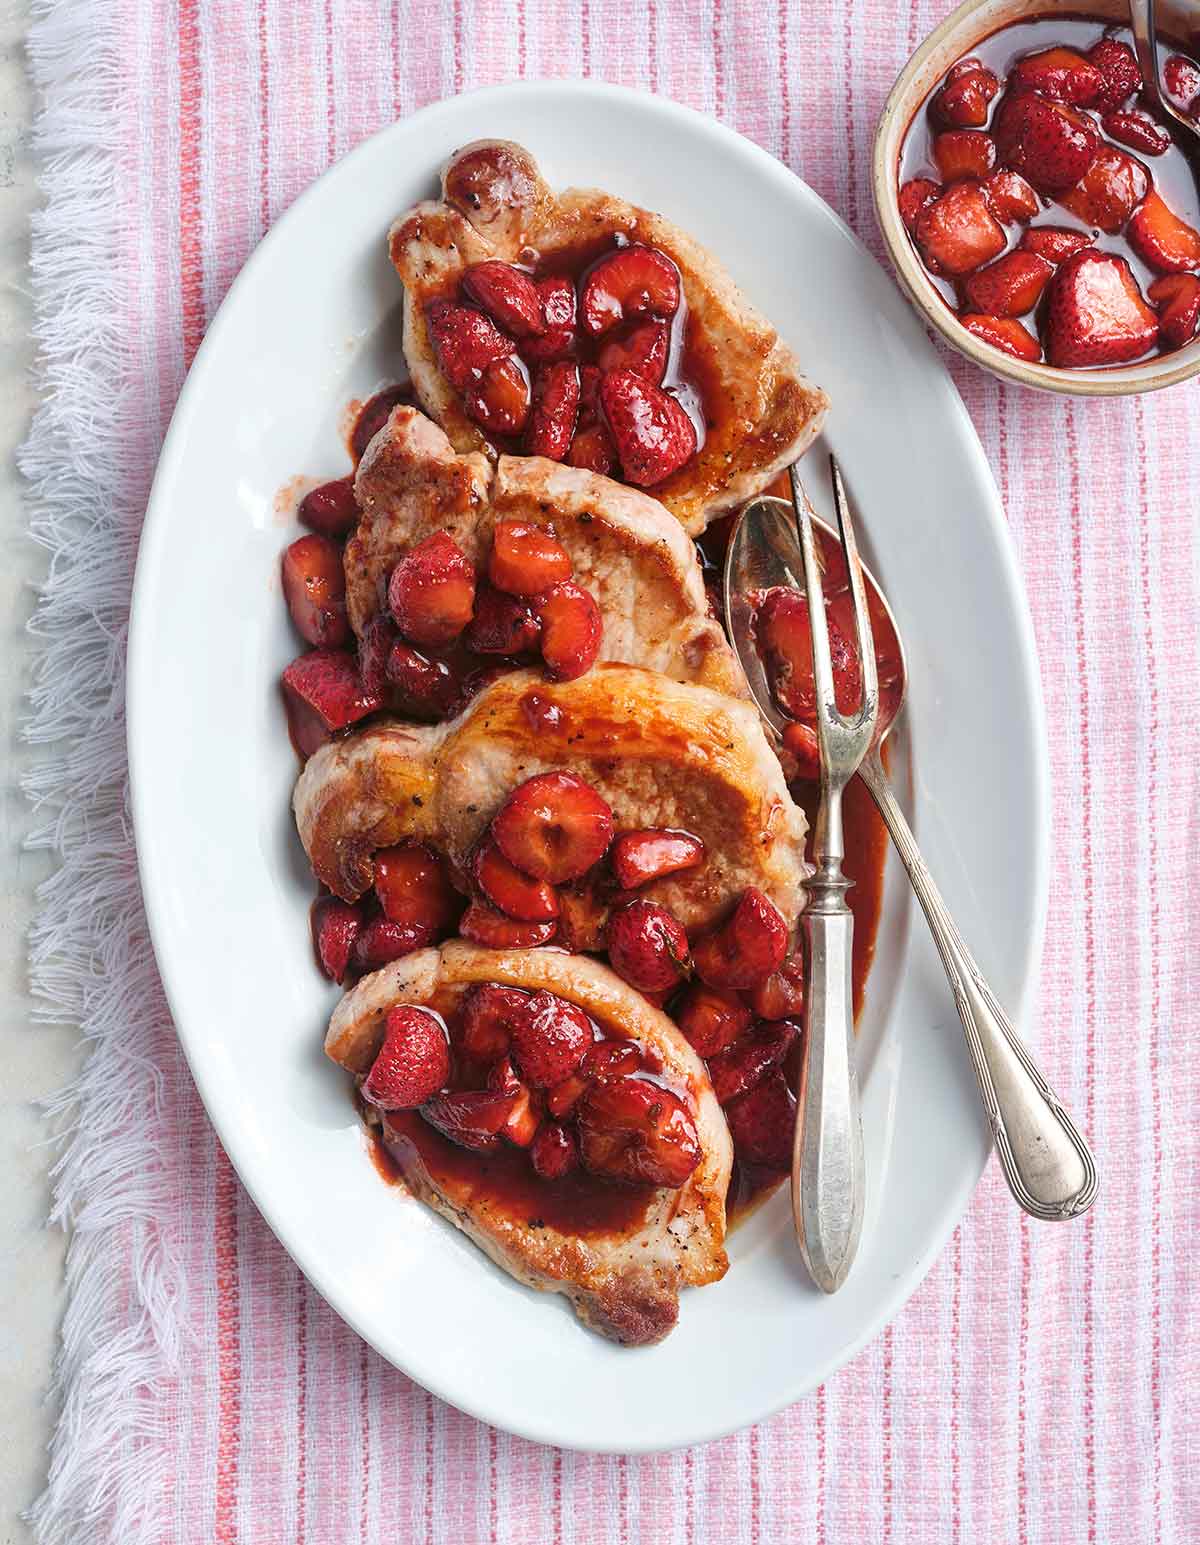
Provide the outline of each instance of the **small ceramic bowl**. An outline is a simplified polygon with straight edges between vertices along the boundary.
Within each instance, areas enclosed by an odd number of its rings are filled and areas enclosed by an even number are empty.
[[[980,340],[963,328],[929,277],[902,222],[898,207],[898,170],[905,137],[912,120],[951,65],[997,31],[1015,22],[1060,14],[1128,25],[1126,0],[966,0],[920,46],[904,68],[890,94],[878,124],[873,149],[873,191],[879,226],[901,285],[914,305],[957,351],[985,369],[1025,386],[1077,396],[1118,396],[1152,391],[1176,384],[1200,373],[1200,337],[1177,351],[1132,364],[1094,369],[1064,369],[1021,361]],[[1158,0],[1159,26],[1165,37],[1189,38],[1200,24],[1200,9],[1194,0]]]

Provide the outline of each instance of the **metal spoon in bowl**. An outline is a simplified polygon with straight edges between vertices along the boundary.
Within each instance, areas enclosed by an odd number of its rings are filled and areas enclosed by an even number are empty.
[[[1026,1050],[972,957],[929,873],[883,768],[880,749],[902,706],[906,684],[905,654],[895,619],[875,578],[863,565],[877,663],[879,702],[875,739],[858,770],[879,809],[921,905],[953,991],[1004,1176],[1015,1199],[1032,1216],[1049,1221],[1070,1219],[1087,1211],[1095,1200],[1099,1179],[1091,1150]],[[788,723],[774,703],[753,633],[753,593],[781,584],[804,591],[804,566],[789,502],[764,495],[745,505],[730,540],[723,579],[729,632],[761,716],[778,735]],[[825,601],[835,600],[848,584],[838,538],[824,522],[814,519],[825,568]],[[845,492],[837,462],[831,457],[835,499],[844,506]]]
[[[1130,19],[1135,51],[1142,76],[1144,91],[1149,102],[1183,131],[1175,139],[1188,158],[1194,172],[1200,177],[1200,125],[1179,110],[1162,89],[1157,52],[1157,31],[1154,0],[1129,0]]]

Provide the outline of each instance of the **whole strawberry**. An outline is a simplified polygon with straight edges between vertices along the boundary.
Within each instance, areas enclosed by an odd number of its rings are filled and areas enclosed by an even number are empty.
[[[1047,361],[1055,367],[1084,367],[1105,365],[1137,359],[1155,344],[1159,331],[1159,320],[1142,296],[1128,263],[1123,258],[1088,248],[1061,263],[1049,288],[1046,332]]]
[[[449,1048],[445,1030],[439,1018],[429,1011],[412,1005],[398,1005],[390,1010],[386,1019],[383,1045],[362,1086],[363,1099],[383,1110],[415,1109],[429,1099],[446,1083],[450,1072]]]

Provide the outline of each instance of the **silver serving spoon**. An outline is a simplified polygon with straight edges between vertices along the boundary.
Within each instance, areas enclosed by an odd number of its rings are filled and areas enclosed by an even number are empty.
[[[1157,53],[1157,30],[1155,14],[1155,0],[1129,0],[1130,19],[1135,51],[1142,76],[1144,92],[1151,105],[1185,132],[1178,139],[1194,170],[1200,173],[1200,125],[1179,110],[1163,91]]]
[[[1004,1176],[1015,1199],[1033,1217],[1054,1221],[1082,1215],[1095,1201],[1099,1179],[1091,1150],[1026,1050],[969,951],[931,877],[883,767],[880,749],[902,706],[906,684],[906,658],[896,621],[876,579],[863,565],[877,663],[879,702],[875,739],[858,770],[879,809],[921,905],[954,994]],[[763,495],[745,506],[731,536],[725,564],[725,599],[730,635],[760,714],[777,735],[788,723],[774,704],[754,638],[752,594],[778,584],[804,590],[804,565],[788,501]],[[823,521],[814,520],[824,567],[825,602],[835,601],[849,585],[838,538]],[[840,471],[831,456],[836,500],[845,501]]]

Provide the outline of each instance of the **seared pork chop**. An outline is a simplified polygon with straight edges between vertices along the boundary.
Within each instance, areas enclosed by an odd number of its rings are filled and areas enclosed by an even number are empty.
[[[501,456],[494,467],[478,451],[459,456],[442,430],[413,407],[398,407],[369,444],[356,474],[355,491],[362,516],[345,552],[348,614],[356,634],[385,606],[389,572],[408,550],[435,531],[446,530],[478,570],[485,567],[495,523],[508,518],[550,528],[572,559],[573,579],[597,600],[603,620],[601,659],[639,665],[741,697],[747,695],[743,674],[718,622],[711,615],[694,545],[655,499],[596,474],[538,457]]]
[[[534,991],[545,989],[583,1008],[610,1036],[634,1039],[661,1064],[661,1077],[689,1104],[701,1150],[701,1159],[681,1188],[647,1187],[626,1195],[630,1204],[620,1225],[575,1231],[552,1214],[553,1187],[530,1174],[527,1193],[518,1197],[489,1185],[487,1167],[468,1164],[412,1111],[383,1117],[383,1137],[411,1192],[462,1230],[502,1268],[532,1288],[566,1294],[583,1323],[625,1345],[647,1345],[662,1339],[677,1321],[679,1288],[716,1281],[726,1273],[725,1202],[733,1157],[729,1132],[703,1065],[674,1024],[605,966],[590,958],[545,950],[489,951],[459,941],[407,956],[361,980],[334,1010],[326,1040],[326,1054],[356,1075],[365,1076],[381,1047],[387,1011],[398,1004],[435,1005],[444,1015],[474,984],[492,982]],[[620,1201],[619,1182],[597,1181],[614,1188]]]
[[[295,787],[293,806],[301,839],[317,877],[340,897],[353,901],[373,883],[373,851],[412,836],[429,841],[460,868],[511,790],[538,772],[567,769],[589,782],[612,809],[616,829],[671,828],[688,830],[705,844],[705,862],[652,882],[638,893],[667,907],[688,930],[710,923],[748,886],[764,891],[791,927],[799,911],[806,819],[792,800],[754,709],[747,703],[635,667],[608,663],[571,682],[552,684],[530,671],[513,672],[487,686],[454,722],[422,727],[386,718],[321,748],[308,760]]]
[[[698,453],[653,489],[656,496],[693,535],[717,515],[741,505],[806,450],[820,430],[828,405],[826,395],[800,375],[796,359],[767,321],[746,303],[728,274],[703,246],[665,219],[598,190],[571,189],[555,196],[528,151],[511,141],[478,141],[456,152],[443,170],[443,200],[421,202],[396,220],[389,235],[389,254],[405,286],[404,348],[412,380],[421,402],[461,452],[492,451],[487,436],[464,410],[462,398],[437,365],[424,309],[431,300],[454,295],[468,266],[492,259],[553,270],[579,251],[611,250],[614,238],[659,249],[678,266],[688,315],[687,347],[703,381],[706,438]]]

